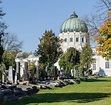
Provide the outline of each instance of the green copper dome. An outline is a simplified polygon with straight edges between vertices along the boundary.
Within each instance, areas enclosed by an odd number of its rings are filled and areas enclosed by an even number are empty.
[[[60,33],[65,32],[75,32],[73,31],[77,32],[81,32],[79,31],[84,32],[88,32],[88,29],[86,24],[83,20],[79,19],[75,12],[73,12],[73,13],[70,17],[70,18],[63,22],[63,23],[60,29]]]

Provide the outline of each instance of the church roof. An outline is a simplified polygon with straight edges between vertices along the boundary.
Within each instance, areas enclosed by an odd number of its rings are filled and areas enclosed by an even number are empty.
[[[83,20],[79,19],[75,12],[73,12],[73,13],[70,17],[70,18],[64,21],[60,29],[60,33],[65,32],[75,32],[73,31],[77,32],[81,32],[79,31],[84,32],[88,32],[88,29],[86,24]]]

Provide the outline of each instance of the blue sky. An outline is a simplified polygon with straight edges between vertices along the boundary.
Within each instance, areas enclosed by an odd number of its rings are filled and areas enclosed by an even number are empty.
[[[69,18],[74,10],[81,20],[85,15],[89,15],[95,10],[94,5],[96,5],[98,0],[2,0],[1,6],[3,10],[6,14],[3,18],[3,19],[5,22],[9,27],[7,28],[7,32],[13,33],[18,36],[19,41],[23,41],[23,44],[22,51],[30,52],[30,51],[34,52],[37,48],[38,44],[40,43],[38,38],[41,38],[45,30],[50,30],[51,28],[53,32],[57,35],[59,34],[60,27],[65,20]]]

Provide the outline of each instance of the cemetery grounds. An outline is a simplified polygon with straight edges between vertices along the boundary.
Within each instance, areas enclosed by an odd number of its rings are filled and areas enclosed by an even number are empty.
[[[68,85],[64,87],[60,88],[61,87],[54,87],[50,90],[39,90],[39,92],[37,94],[30,96],[25,97],[17,101],[3,103],[3,105],[111,105],[111,77],[105,78],[100,77],[96,79],[88,79],[87,81],[83,81],[79,84]]]

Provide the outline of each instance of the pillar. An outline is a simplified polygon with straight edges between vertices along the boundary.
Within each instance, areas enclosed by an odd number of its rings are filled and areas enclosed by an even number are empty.
[[[11,66],[9,66],[8,79],[12,84],[13,82],[13,67]]]
[[[16,71],[17,81],[20,80],[20,62],[16,62]]]
[[[24,62],[24,79],[25,81],[28,80],[28,72],[27,74],[28,68],[28,62]]]

